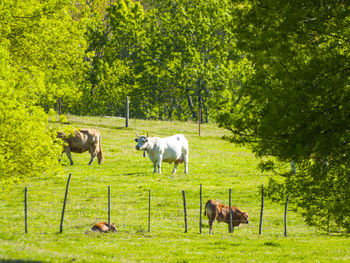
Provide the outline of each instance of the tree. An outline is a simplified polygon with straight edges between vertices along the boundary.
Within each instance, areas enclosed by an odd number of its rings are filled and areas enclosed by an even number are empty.
[[[128,0],[120,0],[112,3],[107,9],[104,20],[100,18],[97,27],[91,31],[90,46],[94,47],[99,55],[92,63],[92,68],[90,82],[84,89],[84,103],[97,106],[93,113],[102,114],[121,114],[124,109],[123,105],[125,96],[129,95],[132,101],[131,116],[142,118],[179,119],[197,119],[198,108],[202,108],[205,120],[209,122],[209,116],[215,116],[218,108],[225,107],[229,97],[237,97],[236,90],[239,85],[233,72],[243,61],[241,57],[235,53],[235,46],[231,29],[231,17],[229,12],[231,5],[226,1],[210,1],[205,3],[200,1],[146,1],[142,4]],[[90,95],[86,92],[91,89]]]
[[[32,104],[40,105],[47,110],[55,106],[58,98],[73,99],[78,97],[78,85],[82,80],[84,65],[84,46],[86,45],[84,35],[85,28],[80,20],[76,6],[72,5],[70,1],[61,1],[59,2],[51,0],[38,3],[37,1],[12,1],[4,0],[1,7],[2,13],[1,22],[4,26],[0,28],[1,35],[1,39],[7,43],[7,48],[9,52],[10,66],[17,71],[17,76],[21,76],[18,80],[17,87],[18,91],[26,94],[25,98]]]
[[[185,118],[197,119],[198,108],[202,108],[206,121],[210,120],[208,115],[216,115],[215,110],[226,102],[225,93],[236,88],[235,76],[232,72],[236,64],[241,63],[240,57],[235,54],[233,38],[231,27],[230,3],[226,1],[212,1],[208,2],[181,0],[177,1],[151,1],[152,5],[147,11],[147,15],[150,19],[151,23],[147,32],[150,43],[141,52],[147,55],[149,67],[145,69],[142,81],[146,82],[151,79],[152,83],[157,82],[156,88],[163,97],[162,103],[175,110],[185,112]]]
[[[17,182],[19,178],[42,175],[49,175],[56,171],[58,157],[61,150],[60,145],[54,143],[56,135],[49,127],[48,116],[43,109],[48,110],[53,107],[58,97],[71,98],[77,96],[76,84],[81,81],[81,73],[83,69],[84,35],[75,16],[75,6],[69,1],[13,1],[5,0],[0,2],[0,64],[0,166],[1,172],[0,179],[2,187],[13,182]]]
[[[79,89],[81,96],[74,106],[69,111],[78,114],[101,115],[122,115],[124,106],[125,94],[124,84],[120,81],[128,72],[128,68],[120,62],[117,57],[109,57],[108,45],[111,43],[110,14],[111,6],[118,1],[102,0],[89,0],[80,8],[80,12],[83,19],[83,23],[86,28],[86,40],[88,44],[86,47],[84,59],[88,62],[84,74],[84,81],[79,85]]]
[[[27,107],[21,97],[14,88],[7,85],[3,86],[3,81],[0,85],[0,166],[1,173],[0,176],[0,191],[6,189],[9,185],[19,182],[25,178],[33,176],[48,176],[57,171],[58,158],[62,149],[60,144],[54,143],[56,135],[54,130],[48,128],[48,120],[47,115],[40,107],[34,106]],[[6,65],[2,59],[1,66]],[[11,79],[9,79],[7,84],[11,83]],[[3,80],[7,81],[6,76]]]
[[[350,105],[349,107],[350,67],[349,51],[350,45],[350,6],[344,1],[238,1],[234,14],[236,19],[234,25],[237,38],[237,46],[251,63],[251,72],[242,72],[241,102],[220,115],[218,119],[220,125],[232,131],[232,139],[242,142],[249,142],[258,156],[276,156],[280,161],[289,162],[294,160],[298,168],[296,174],[285,173],[283,182],[278,184],[274,180],[270,185],[272,190],[283,186],[283,192],[291,194],[309,223],[324,227],[324,218],[331,224],[344,227],[349,231],[350,199],[350,180],[349,173],[350,164],[349,123]]]

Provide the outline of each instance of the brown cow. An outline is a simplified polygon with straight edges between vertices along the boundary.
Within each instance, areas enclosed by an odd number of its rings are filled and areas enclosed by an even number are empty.
[[[74,131],[74,135],[68,136],[62,132],[58,132],[58,137],[67,143],[64,147],[62,155],[65,151],[70,161],[70,164],[73,165],[73,161],[72,159],[71,152],[78,153],[82,153],[87,151],[91,154],[91,158],[89,164],[90,166],[97,155],[99,165],[103,162],[104,158],[101,146],[101,136],[99,132],[93,129],[81,129]]]
[[[207,215],[209,220],[209,228],[210,226],[209,234],[213,234],[212,231],[212,225],[216,219],[218,223],[223,222],[224,222],[228,224],[228,229],[230,232],[229,217],[229,206],[223,204],[217,201],[211,199],[209,200],[208,200],[205,206],[204,215]],[[235,226],[239,226],[241,224],[248,224],[248,213],[244,212],[243,212],[238,208],[234,206],[231,206],[232,222],[232,229],[233,231]]]
[[[98,232],[106,233],[110,231],[114,232],[118,232],[118,231],[114,223],[110,224],[109,224],[106,222],[98,222],[92,226],[91,231]]]

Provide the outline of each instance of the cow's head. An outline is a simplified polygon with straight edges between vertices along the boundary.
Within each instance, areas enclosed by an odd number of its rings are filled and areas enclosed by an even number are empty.
[[[109,230],[114,232],[118,232],[118,231],[114,223],[113,223],[109,225]]]
[[[242,212],[239,214],[240,222],[240,223],[244,224],[248,224],[249,223],[248,218],[248,213],[244,212]]]
[[[136,133],[137,138],[135,138],[135,140],[137,143],[137,145],[135,147],[136,150],[145,150],[148,144],[148,137],[143,135],[142,136],[138,136]]]
[[[65,133],[61,131],[57,131],[57,137],[61,139],[63,139],[65,137]]]

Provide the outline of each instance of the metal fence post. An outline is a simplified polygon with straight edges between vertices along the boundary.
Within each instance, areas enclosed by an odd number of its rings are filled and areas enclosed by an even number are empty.
[[[287,195],[286,200],[285,206],[284,221],[284,236],[287,237],[287,213],[288,203],[289,195]]]
[[[264,185],[262,185],[262,189],[261,202],[261,207],[260,220],[259,231],[259,235],[261,235],[262,229],[263,216],[264,200]]]
[[[65,194],[63,206],[61,218],[60,229],[60,233],[64,232],[63,231],[63,223],[65,210],[67,199],[69,185],[71,177],[71,175],[70,173],[67,181],[67,182]]]
[[[148,232],[150,232],[151,226],[151,221],[150,223],[151,219],[151,192],[149,189],[149,197],[148,212]]]
[[[184,208],[184,212],[185,228],[185,232],[186,234],[188,229],[187,224],[187,215],[186,200],[185,192],[186,191],[182,190],[183,200]]]
[[[199,221],[200,235],[202,232],[202,184],[200,184],[200,223]]]
[[[25,218],[25,233],[26,235],[28,231],[27,220],[27,190],[28,192],[27,187],[25,187],[24,202],[25,208],[24,206]]]
[[[232,195],[232,191],[233,190],[229,189],[229,227],[230,233],[233,233],[232,220],[232,213],[231,209],[232,211],[231,205],[232,207],[232,201],[231,197]]]
[[[111,195],[110,186],[108,186],[108,224],[110,224],[111,220]]]

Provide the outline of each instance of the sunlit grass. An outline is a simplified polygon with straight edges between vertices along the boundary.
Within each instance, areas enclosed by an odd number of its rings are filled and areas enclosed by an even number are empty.
[[[258,161],[248,149],[225,141],[220,138],[230,133],[211,124],[204,124],[201,128],[201,137],[199,137],[197,124],[190,122],[174,122],[130,120],[128,128],[124,128],[125,120],[118,118],[68,116],[69,120],[74,127],[90,127],[98,129],[102,135],[102,146],[105,156],[105,163],[99,166],[96,161],[88,167],[89,154],[73,154],[74,166],[70,166],[67,156],[62,158],[63,173],[50,178],[32,178],[8,192],[0,193],[0,260],[25,260],[51,262],[79,261],[84,262],[218,262],[319,262],[350,261],[349,240],[347,236],[328,236],[306,225],[301,217],[292,211],[288,211],[288,237],[284,238],[283,206],[265,199],[265,205],[262,235],[258,236],[260,209],[260,201],[259,186],[267,182],[268,174],[262,174],[257,168]],[[184,174],[184,166],[180,164],[176,175],[171,174],[174,165],[164,164],[162,168],[162,174],[153,174],[153,166],[148,157],[144,158],[141,153],[135,150],[135,133],[162,137],[182,132],[188,139],[190,150],[189,175]],[[199,234],[199,195],[200,183],[203,188],[203,206],[210,197],[228,204],[229,187],[232,189],[232,203],[250,214],[250,223],[235,229],[233,234],[228,233],[226,224],[214,224],[214,236],[209,236],[207,219],[203,217],[202,234]],[[98,234],[89,231],[95,221],[108,221],[108,186],[111,186],[111,221],[116,223],[119,233]],[[66,182],[69,173],[72,174],[62,234],[58,234]],[[28,186],[28,234],[24,235],[24,186]],[[182,190],[186,192],[188,219],[188,233],[184,233],[184,222]],[[148,233],[148,194],[151,190],[151,231]]]

